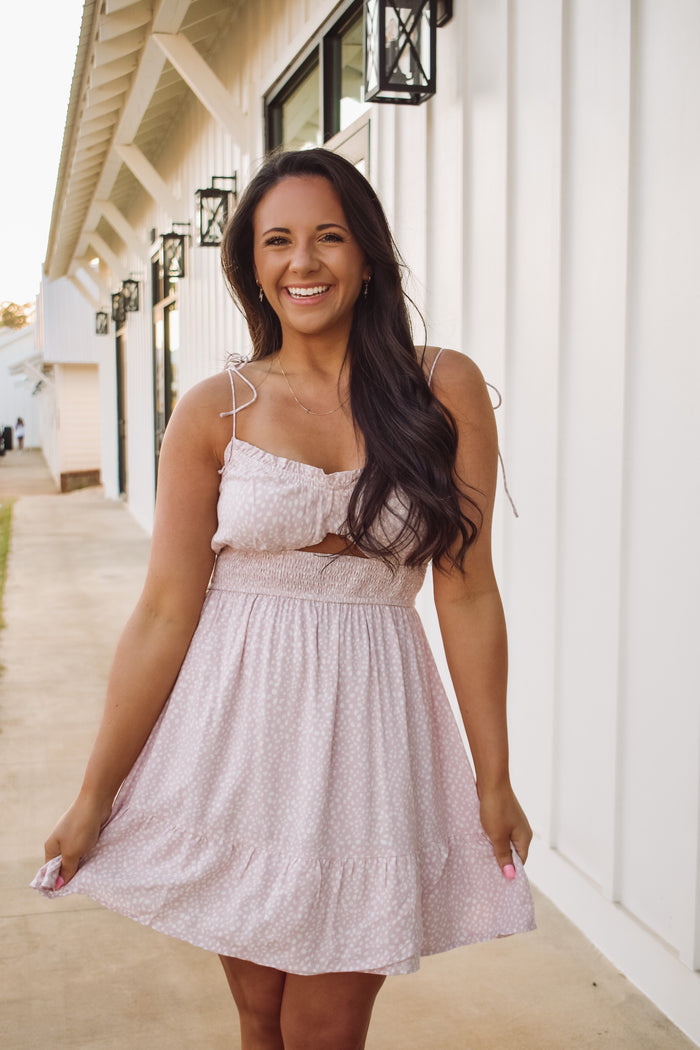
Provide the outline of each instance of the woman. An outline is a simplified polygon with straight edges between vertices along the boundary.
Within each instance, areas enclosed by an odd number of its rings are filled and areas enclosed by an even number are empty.
[[[220,954],[240,1015],[243,1050],[363,1047],[373,1003],[385,976],[417,969],[419,956],[532,927],[531,900],[522,868],[532,834],[509,783],[505,707],[506,647],[503,615],[491,564],[489,539],[498,446],[490,402],[477,367],[460,354],[413,347],[397,257],[381,207],[370,185],[347,161],[322,149],[275,155],[251,182],[225,234],[221,257],[227,281],[250,326],[253,358],[201,383],[180,400],[163,441],[151,557],[144,591],[118,645],[102,723],[78,798],[46,842],[47,863],[35,883],[51,896],[81,891],[124,914]],[[479,793],[412,602],[432,558],[437,609],[451,674],[471,745]]]

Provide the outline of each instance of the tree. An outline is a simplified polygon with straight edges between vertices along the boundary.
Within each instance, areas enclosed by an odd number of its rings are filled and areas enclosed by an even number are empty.
[[[31,323],[33,310],[33,304],[27,303],[22,305],[9,301],[5,301],[0,304],[0,328],[20,329]]]

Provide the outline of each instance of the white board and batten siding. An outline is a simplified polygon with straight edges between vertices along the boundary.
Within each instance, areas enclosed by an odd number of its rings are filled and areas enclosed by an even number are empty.
[[[700,1043],[700,709],[697,683],[700,499],[696,459],[700,442],[699,383],[700,161],[697,104],[700,93],[700,6],[693,0],[459,0],[451,23],[439,32],[437,97],[423,107],[371,107],[366,169],[385,203],[397,240],[414,274],[411,289],[427,320],[429,342],[463,348],[505,395],[498,417],[503,452],[520,519],[498,498],[496,550],[511,636],[511,719],[514,780],[537,832],[529,869],[533,878],[649,997]],[[240,114],[240,138],[225,133],[192,95],[174,126],[157,168],[183,202],[183,215],[165,215],[144,194],[126,217],[142,233],[192,219],[194,192],[214,175],[236,170],[243,186],[263,153],[263,97],[336,7],[331,1],[278,0],[245,6],[211,60]],[[247,334],[223,287],[216,251],[190,246],[187,277],[179,288],[181,392],[222,366],[229,351],[246,352]],[[150,293],[146,279],[143,308],[126,322],[129,506],[144,526],[151,523],[154,491]],[[148,260],[129,259],[128,266],[148,275]],[[430,638],[438,649],[438,631],[426,610]]]
[[[61,473],[66,474],[89,472],[95,470],[100,460],[99,376],[97,368],[93,365],[68,364],[56,367],[55,378],[60,407],[58,424],[61,455]]]
[[[108,427],[113,411],[113,341],[95,334],[95,312],[68,278],[50,281],[43,277],[41,292],[42,320],[40,346],[45,364],[52,367],[39,393],[42,448],[51,473],[59,486],[66,477],[77,474],[89,475],[96,481],[104,465],[109,465],[113,457],[112,431]]]
[[[13,447],[17,448],[14,439],[14,428],[17,418],[22,418],[25,425],[24,448],[34,448],[40,446],[39,404],[34,392],[39,376],[31,370],[29,374],[21,369],[24,362],[32,362],[37,355],[35,345],[36,325],[33,323],[19,330],[4,329],[0,330],[0,428],[13,427]]]
[[[537,832],[530,867],[532,877],[608,955],[688,1033],[700,1043],[699,831],[700,721],[696,656],[700,565],[693,540],[700,524],[697,452],[700,442],[698,329],[700,135],[695,101],[700,95],[700,8],[691,2],[542,2],[525,4],[475,2],[459,6],[465,32],[463,139],[464,346],[504,388],[506,400],[500,417],[502,444],[521,518],[499,522],[499,560],[511,636],[511,715],[514,775]]]

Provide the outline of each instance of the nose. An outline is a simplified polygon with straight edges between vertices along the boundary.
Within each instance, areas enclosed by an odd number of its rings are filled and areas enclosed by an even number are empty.
[[[314,272],[318,267],[318,261],[314,247],[313,241],[299,240],[294,246],[290,262],[290,269],[294,272],[300,274]]]

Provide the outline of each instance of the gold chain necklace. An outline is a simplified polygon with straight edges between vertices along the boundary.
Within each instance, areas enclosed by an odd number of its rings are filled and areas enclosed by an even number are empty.
[[[291,394],[298,405],[308,414],[323,416],[333,414],[341,409],[350,399],[350,394],[337,406],[333,409],[325,412],[320,412],[310,409],[301,402],[297,396],[281,363],[281,360],[278,356],[278,363],[281,371],[287,383]]]

